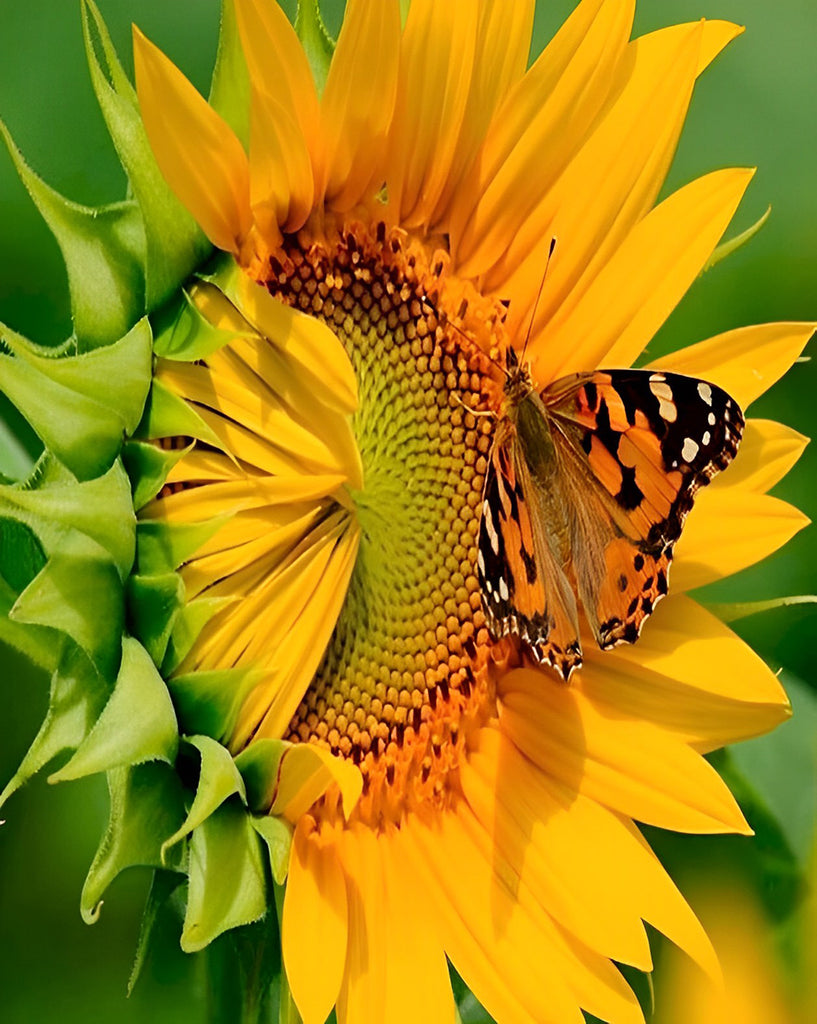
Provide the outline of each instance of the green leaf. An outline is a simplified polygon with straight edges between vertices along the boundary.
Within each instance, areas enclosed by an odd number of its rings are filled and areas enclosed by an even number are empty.
[[[59,663],[52,676],[49,709],[37,735],[14,776],[0,795],[0,807],[19,788],[56,757],[66,751],[74,751],[88,735],[110,694],[110,688],[96,672],[85,654],[71,642],[64,642]]]
[[[60,636],[50,629],[16,623],[8,617],[18,595],[0,575],[0,640],[19,651],[34,663],[48,672],[55,670],[60,652]]]
[[[328,76],[329,68],[336,44],[324,25],[320,10],[319,0],[298,0],[295,29],[300,39],[312,70],[318,93],[322,94]]]
[[[157,760],[172,764],[178,750],[178,730],[173,706],[165,684],[144,647],[131,637],[122,641],[122,663],[113,693],[89,735],[66,765],[48,780],[54,782],[69,780],[122,766],[128,766]]]
[[[155,869],[142,918],[136,953],[127,988],[127,996],[131,995],[138,981],[149,954],[151,945],[156,932],[160,914],[174,893],[184,880],[184,876],[172,871]]]
[[[139,438],[150,440],[167,437],[192,437],[203,441],[222,451],[223,445],[217,436],[193,408],[183,399],[169,389],[158,380],[153,379],[143,418],[136,433]]]
[[[214,326],[202,315],[185,290],[180,304],[167,308],[156,320],[154,351],[159,356],[181,361],[192,361],[204,359],[238,337],[252,338],[258,336],[249,329],[245,332],[227,331]],[[201,283],[200,288],[210,288],[209,284]]]
[[[163,675],[169,675],[179,667],[197,639],[204,627],[217,612],[239,600],[234,595],[218,598],[200,597],[188,603],[179,613],[174,622],[172,631],[165,658],[162,664]]]
[[[752,225],[742,233],[718,246],[712,254],[701,272],[701,276],[745,245],[758,233],[768,220],[772,209],[771,204],[762,216]]]
[[[287,878],[293,834],[293,828],[286,819],[268,815],[254,816],[251,819],[253,826],[266,843],[272,876],[277,885],[282,886]]]
[[[230,514],[214,518],[202,523],[172,523],[159,520],[143,520],[137,524],[137,562],[138,572],[145,575],[161,574],[175,570],[219,530],[223,524],[230,518]]]
[[[92,0],[83,0],[82,15],[86,51],[94,90],[118,155],[127,175],[143,219],[145,243],[145,309],[151,311],[168,299],[183,281],[210,252],[211,246],[191,216],[171,191],[158,168],[143,127],[135,91],[123,71],[101,15]]]
[[[209,736],[192,736],[184,739],[182,744],[193,747],[198,753],[200,759],[199,776],[194,800],[186,819],[177,831],[164,842],[162,855],[188,835],[214,813],[229,797],[236,795],[246,803],[244,782],[228,750]]]
[[[28,525],[17,520],[3,516],[0,519],[0,575],[15,596],[22,592],[42,569],[46,561],[46,557],[39,539]],[[0,500],[0,510],[4,510],[2,501]],[[0,498],[5,489],[0,487]]]
[[[104,345],[128,331],[144,312],[144,288],[143,265],[144,234],[139,209],[135,202],[128,201],[97,208],[86,207],[69,201],[43,182],[27,165],[4,124],[0,120],[0,131],[20,177],[60,247],[67,270],[75,332],[82,347],[89,348]]]
[[[176,449],[165,449],[153,444],[129,440],[122,449],[122,460],[131,483],[133,508],[138,511],[157,495],[163,486],[170,471],[193,448],[193,442],[189,446]]]
[[[5,508],[24,517],[29,525],[46,539],[56,525],[62,531],[78,530],[92,538],[110,554],[122,579],[129,571],[134,561],[136,528],[128,478],[119,460],[103,476],[79,483],[74,479],[50,483],[44,480],[35,488],[23,488],[16,486],[0,487],[0,510]],[[2,529],[0,529],[0,573],[6,563]],[[20,557],[25,549],[19,537],[14,543]],[[41,557],[38,569],[43,565]]]
[[[783,608],[801,605],[817,604],[817,595],[796,595],[762,601],[710,604],[705,607],[725,623],[737,621],[753,615]]]
[[[208,1024],[270,1024],[276,1003],[275,996],[281,973],[281,948],[278,922],[275,914],[269,913],[262,920],[233,930],[215,940],[206,951],[207,974],[209,985]]]
[[[188,902],[181,942],[182,948],[187,952],[195,952],[202,949],[224,931],[259,920],[267,910],[264,869],[259,837],[252,825],[245,808],[236,800],[222,805],[193,832],[190,845]]]
[[[108,775],[110,802],[109,822],[83,887],[80,909],[84,921],[90,925],[98,919],[102,896],[109,885],[122,871],[135,866],[159,868],[169,866],[161,862],[161,846],[166,837],[175,830],[184,813],[182,788],[176,773],[165,764],[151,763],[112,770]],[[181,862],[176,867],[181,870]]]
[[[245,148],[249,148],[250,122],[250,79],[239,36],[234,0],[222,0],[220,32],[217,55],[210,92],[209,103],[231,127]]]
[[[273,802],[279,782],[279,765],[283,754],[291,744],[279,739],[261,739],[254,742],[236,756],[236,765],[246,782],[248,806],[255,812],[267,812]]]
[[[11,618],[16,622],[49,627],[67,634],[85,651],[104,678],[113,679],[118,666],[123,619],[123,586],[116,567],[107,552],[95,541],[83,534],[72,532],[65,537],[36,578],[25,589],[10,612]]]
[[[180,576],[174,572],[158,576],[147,576],[135,575],[130,577],[127,584],[128,623],[132,632],[142,643],[157,667],[161,666],[176,618],[185,601],[185,588]]]
[[[221,742],[232,733],[242,704],[251,690],[258,682],[261,673],[255,669],[230,668],[224,670],[200,671],[167,679],[167,685],[172,695],[183,731],[188,734],[203,734]]]
[[[113,344],[84,353],[54,357],[6,328],[0,328],[0,337],[15,355],[0,355],[0,385],[27,419],[47,447],[73,472],[82,479],[93,477],[108,469],[118,453],[125,432],[132,433],[140,420],[151,377],[151,333],[148,321],[143,319],[129,333]]]

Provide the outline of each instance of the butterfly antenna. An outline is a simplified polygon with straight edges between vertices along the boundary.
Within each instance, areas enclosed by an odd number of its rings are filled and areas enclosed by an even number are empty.
[[[449,318],[447,314],[437,309],[437,308],[426,295],[422,295],[421,301],[425,306],[435,314],[441,323],[451,328],[471,345],[477,348],[482,355],[483,355],[507,377],[511,376],[507,369],[498,361],[492,358],[490,355],[477,345],[473,337],[472,337]]]
[[[529,340],[531,336],[537,310],[542,295],[550,264],[556,245],[557,240],[555,236],[551,238],[545,267],[540,284],[529,323],[521,355],[519,359],[520,365],[524,365],[524,359]]]

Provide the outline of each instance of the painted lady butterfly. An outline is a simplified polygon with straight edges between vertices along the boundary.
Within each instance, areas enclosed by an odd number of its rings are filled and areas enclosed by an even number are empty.
[[[646,620],[667,590],[671,555],[697,491],[734,459],[745,422],[739,406],[715,384],[677,374],[634,369],[589,371],[562,378],[537,393],[528,370],[510,347],[506,353],[505,411],[498,420],[486,476],[478,544],[478,575],[488,628],[495,638],[514,634],[524,640],[537,662],[550,664],[566,681],[582,661],[577,604],[579,600],[600,649],[636,641]]]

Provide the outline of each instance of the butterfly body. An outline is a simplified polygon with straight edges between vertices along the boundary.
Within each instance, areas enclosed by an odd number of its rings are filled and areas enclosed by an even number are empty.
[[[637,641],[643,624],[666,592],[673,549],[697,491],[733,459],[743,428],[742,412],[724,391],[706,382],[674,374],[661,374],[646,370],[605,370],[565,377],[539,392],[511,348],[506,355],[505,405],[498,419],[487,471],[478,544],[478,574],[488,628],[494,637],[519,636],[537,662],[547,663],[565,679],[582,664],[579,607],[601,649]]]

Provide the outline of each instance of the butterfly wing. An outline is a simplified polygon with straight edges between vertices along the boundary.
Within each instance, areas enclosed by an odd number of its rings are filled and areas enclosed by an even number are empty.
[[[666,592],[673,549],[698,491],[734,459],[742,434],[744,421],[740,408],[723,390],[707,382],[677,374],[637,370],[613,370],[574,375],[555,382],[542,392],[566,485],[566,495],[571,508],[573,560],[579,594],[600,647],[635,641],[647,617]]]
[[[499,421],[487,469],[478,542],[478,577],[488,629],[496,639],[509,635],[517,635],[527,643],[536,661],[549,663],[567,680],[573,670],[581,664],[576,603],[572,588],[547,539],[539,497],[512,424],[504,419]]]

